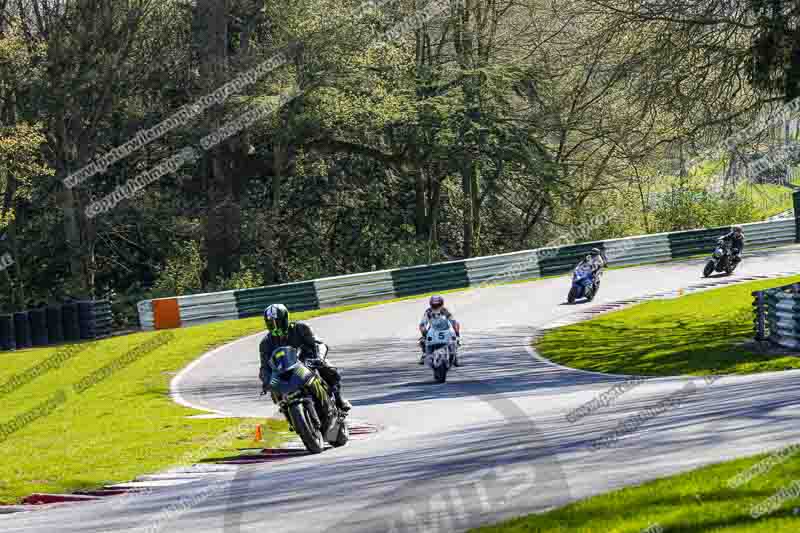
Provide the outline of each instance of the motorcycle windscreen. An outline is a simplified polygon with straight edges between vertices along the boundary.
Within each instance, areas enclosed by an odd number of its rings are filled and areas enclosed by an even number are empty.
[[[435,318],[431,323],[431,329],[434,331],[448,331],[450,328],[450,323],[448,319],[444,318]]]
[[[288,372],[292,370],[299,365],[299,349],[289,346],[277,347],[273,352],[272,352],[269,363],[274,372],[281,374]]]

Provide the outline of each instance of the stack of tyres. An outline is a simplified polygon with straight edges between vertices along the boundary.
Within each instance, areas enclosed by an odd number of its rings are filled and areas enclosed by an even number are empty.
[[[108,300],[93,301],[94,317],[94,331],[96,339],[107,337],[111,334],[113,325],[113,318],[111,304]]]
[[[80,301],[76,304],[78,305],[79,329],[80,339],[82,340],[95,338],[94,315],[94,305],[92,301]]]
[[[62,305],[62,311],[64,342],[80,341],[80,329],[78,305],[77,303],[72,302]]]
[[[62,318],[61,306],[51,306],[46,309],[46,321],[50,344],[57,344],[64,341],[64,330]]]
[[[16,341],[14,327],[14,320],[12,315],[0,315],[0,351],[7,351],[16,350]]]
[[[0,315],[0,351],[42,346],[89,340],[110,336],[113,328],[113,316],[110,302],[106,300],[88,301],[74,301],[59,305],[38,308],[6,315]]]
[[[17,348],[23,349],[32,347],[31,331],[30,328],[28,312],[18,312],[14,314],[14,323],[15,337]]]
[[[33,346],[46,346],[49,344],[46,313],[46,309],[42,307],[43,308],[32,309],[28,311],[32,342]]]

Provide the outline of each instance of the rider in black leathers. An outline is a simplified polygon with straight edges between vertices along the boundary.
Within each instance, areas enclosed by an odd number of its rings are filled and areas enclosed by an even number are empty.
[[[733,227],[731,232],[720,238],[721,241],[727,241],[731,243],[731,251],[734,262],[737,264],[741,261],[740,255],[743,250],[744,242],[743,228],[737,225]]]
[[[273,304],[266,308],[264,314],[265,322],[269,331],[260,344],[260,358],[261,362],[260,377],[262,384],[262,395],[270,393],[270,382],[273,378],[270,367],[268,363],[273,351],[280,346],[291,346],[302,350],[299,356],[300,362],[313,364],[334,395],[338,407],[344,411],[348,411],[352,408],[350,403],[341,396],[341,377],[337,369],[329,365],[327,361],[319,358],[319,344],[323,344],[315,336],[309,325],[299,322],[289,322],[289,311],[283,304]]]

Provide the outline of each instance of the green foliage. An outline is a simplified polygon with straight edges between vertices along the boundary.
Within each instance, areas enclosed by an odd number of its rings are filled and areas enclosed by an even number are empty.
[[[708,227],[716,227],[758,220],[759,211],[753,198],[735,192],[719,193],[712,193],[701,187],[673,186],[661,196],[653,208],[653,214],[656,224],[655,231],[675,231]]]
[[[213,286],[214,290],[227,290],[244,289],[264,286],[265,284],[262,274],[249,268],[245,268],[237,272],[226,278],[220,278]]]
[[[205,265],[200,252],[200,245],[195,241],[176,242],[175,253],[166,259],[164,267],[159,270],[158,278],[153,286],[153,293],[160,296],[183,295],[201,291],[202,285],[202,273]]]
[[[745,29],[696,38],[697,27],[655,31],[652,21],[621,21],[617,13],[600,8],[588,15],[581,3],[558,2],[555,10],[533,10],[521,4],[464,16],[438,15],[395,39],[382,39],[385,32],[408,21],[421,2],[402,0],[352,15],[364,3],[358,0],[315,0],[257,4],[228,2],[227,46],[210,39],[194,4],[169,0],[138,10],[138,3],[113,0],[95,14],[74,1],[55,32],[39,33],[39,24],[13,9],[4,14],[0,55],[0,231],[14,221],[13,244],[19,248],[20,280],[0,275],[0,299],[8,310],[32,300],[58,300],[74,289],[112,299],[121,324],[132,325],[137,299],[255,286],[461,258],[469,243],[473,254],[494,254],[543,246],[557,239],[588,240],[758,220],[790,207],[789,194],[766,185],[725,195],[702,192],[700,185],[722,172],[724,157],[709,158],[690,169],[693,186],[654,170],[677,143],[684,154],[712,146],[766,105],[755,105],[753,88],[730,89],[738,72],[725,55],[750,38]],[[60,182],[77,164],[110,151],[210,91],[207,72],[217,56],[226,58],[225,78],[246,71],[289,43],[302,43],[290,60],[206,111],[96,175],[68,194]],[[274,103],[292,87],[303,93],[197,161],[165,176],[110,211],[89,221],[83,214],[86,206],[252,107]],[[207,224],[210,213],[224,209],[224,222]],[[743,159],[754,157],[752,147],[741,147]],[[563,28],[558,39],[543,28]],[[470,8],[486,10],[485,1]]]

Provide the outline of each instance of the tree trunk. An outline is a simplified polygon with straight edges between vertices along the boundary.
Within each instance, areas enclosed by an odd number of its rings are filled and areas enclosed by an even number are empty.
[[[480,95],[480,74],[470,73],[462,76],[461,86],[464,100],[463,116],[460,134],[460,172],[462,179],[463,201],[463,258],[472,257],[476,250],[476,239],[480,230],[479,204],[478,167],[480,156],[480,141],[479,128],[481,120]],[[481,15],[479,3],[469,0],[464,0],[457,3],[457,9],[454,15],[454,24],[455,28],[454,45],[459,66],[464,71],[473,71],[477,66],[480,50],[476,50],[476,31],[480,31],[475,18]]]
[[[280,191],[282,183],[282,178],[287,170],[289,157],[288,144],[284,141],[276,137],[273,141],[273,165],[270,192],[270,197],[267,212],[267,222],[264,237],[264,241],[267,246],[268,252],[265,264],[265,279],[268,283],[277,281],[277,276],[275,270],[274,257],[271,251],[274,249],[275,229],[280,226],[278,222],[280,213]]]
[[[417,237],[424,237],[429,233],[426,225],[428,217],[426,202],[426,194],[425,173],[424,166],[419,165],[415,170],[415,224]]]
[[[207,259],[205,282],[213,282],[220,277],[229,277],[240,269],[240,244],[241,210],[238,177],[235,172],[234,165],[237,144],[235,139],[227,139],[206,153],[204,167],[207,207],[205,235]],[[226,81],[228,55],[228,19],[229,12],[227,0],[198,0],[194,28],[200,61],[199,69],[203,93],[210,93]],[[209,111],[212,131],[223,125],[222,109],[216,106]]]
[[[428,237],[431,244],[438,246],[438,218],[440,210],[441,186],[441,179],[437,177],[436,179],[432,178],[432,173],[429,168],[428,173],[428,180],[429,196],[428,201],[429,209],[426,223],[428,230]]]

